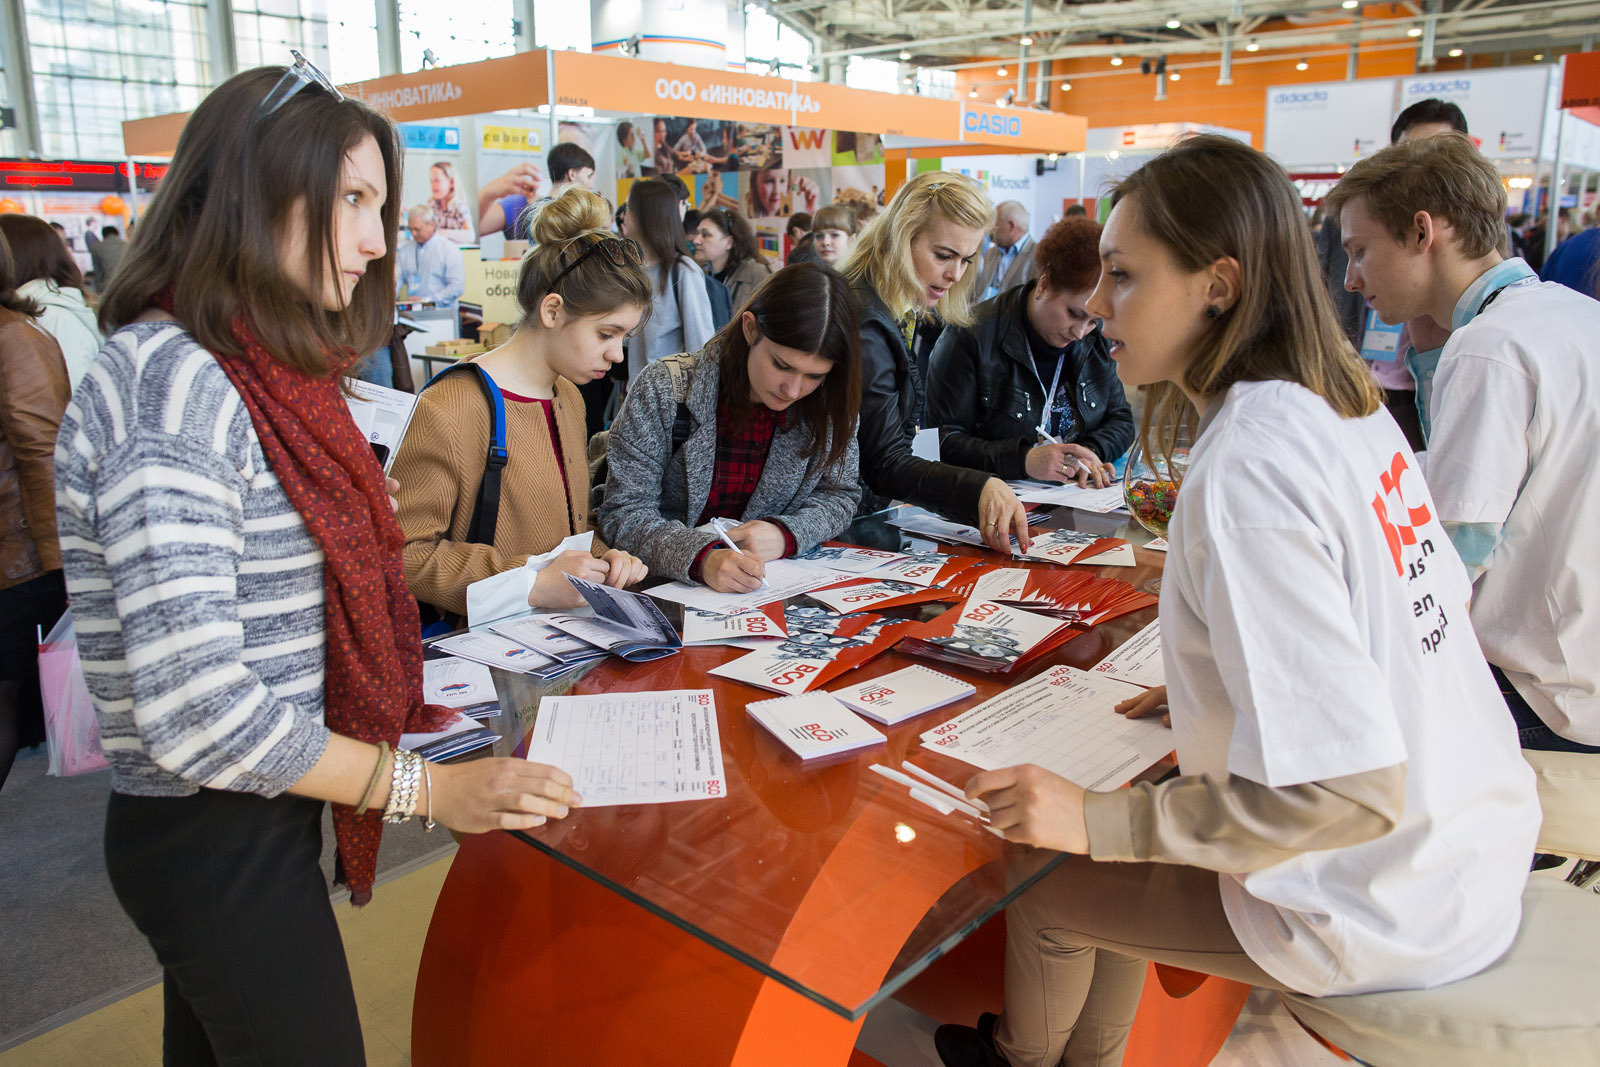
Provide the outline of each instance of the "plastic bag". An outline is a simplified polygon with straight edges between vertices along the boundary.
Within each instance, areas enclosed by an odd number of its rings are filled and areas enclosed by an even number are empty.
[[[75,639],[74,620],[70,609],[62,616],[39,647],[39,671],[49,758],[48,773],[55,776],[73,776],[107,768],[108,764],[100,745],[99,725],[81,665]]]

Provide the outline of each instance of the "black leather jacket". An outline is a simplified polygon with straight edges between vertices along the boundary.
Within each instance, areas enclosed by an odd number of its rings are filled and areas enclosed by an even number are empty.
[[[978,500],[989,476],[979,471],[916,458],[911,449],[923,398],[920,376],[899,328],[872,287],[860,282],[853,288],[860,305],[862,380],[862,395],[858,434],[863,495],[858,514],[863,515],[885,508],[891,500],[907,501],[959,521],[974,525],[978,520]]]
[[[1037,429],[1043,415],[1047,387],[1038,376],[1021,317],[1036,283],[1031,282],[1004,292],[976,307],[976,321],[969,327],[946,327],[930,357],[927,405],[929,422],[939,427],[941,459],[1008,479],[1027,478],[1025,464],[1028,451],[1038,443]],[[1103,461],[1112,462],[1126,451],[1135,437],[1132,415],[1106,341],[1098,327],[1068,348],[1059,388],[1069,389],[1077,433],[1073,441],[1091,450]]]

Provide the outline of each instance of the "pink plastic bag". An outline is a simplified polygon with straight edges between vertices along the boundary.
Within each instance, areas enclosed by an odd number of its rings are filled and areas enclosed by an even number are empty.
[[[99,726],[76,647],[73,615],[70,610],[63,615],[39,647],[39,668],[49,760],[48,774],[58,776],[71,776],[104,769],[109,766],[100,746]]]

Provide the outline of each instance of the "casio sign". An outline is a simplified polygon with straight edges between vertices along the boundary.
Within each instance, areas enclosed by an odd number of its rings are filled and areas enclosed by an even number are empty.
[[[1411,84],[1408,89],[1408,96],[1432,95],[1446,93],[1465,93],[1471,90],[1471,79],[1454,79],[1441,81],[1424,81]]]
[[[1329,98],[1326,91],[1316,90],[1304,92],[1287,91],[1276,94],[1273,99],[1273,103],[1277,105],[1287,105],[1321,103],[1326,103]]]
[[[1020,137],[1021,131],[1020,116],[994,115],[981,112],[967,111],[964,117],[964,127],[967,132],[985,133],[1010,137]]]

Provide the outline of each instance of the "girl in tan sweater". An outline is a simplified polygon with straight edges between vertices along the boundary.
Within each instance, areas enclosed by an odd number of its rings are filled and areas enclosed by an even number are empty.
[[[398,515],[407,539],[403,557],[407,582],[418,600],[448,613],[465,614],[468,585],[500,574],[499,602],[510,596],[501,586],[517,586],[515,600],[537,609],[570,609],[582,603],[566,574],[619,587],[643,580],[648,569],[632,555],[595,544],[592,551],[558,550],[566,538],[588,532],[588,482],[584,405],[576,385],[600,378],[624,357],[623,346],[650,305],[650,286],[633,245],[606,232],[610,212],[601,197],[572,187],[540,209],[531,226],[535,246],[523,260],[517,289],[524,317],[510,341],[475,360],[504,395],[508,462],[502,473],[500,504],[492,545],[468,542],[491,432],[489,404],[473,375],[460,371],[423,392],[392,471],[401,484]]]

